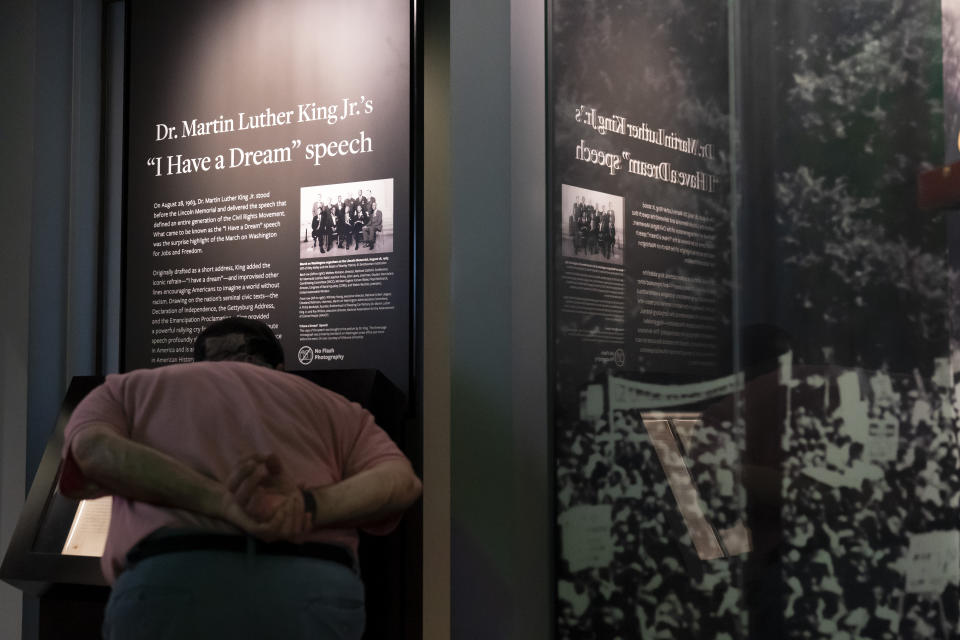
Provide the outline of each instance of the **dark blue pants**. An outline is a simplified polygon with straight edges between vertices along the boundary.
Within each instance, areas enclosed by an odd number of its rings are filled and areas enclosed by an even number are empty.
[[[363,584],[351,570],[339,564],[310,558],[246,554],[226,551],[188,551],[158,555],[145,559],[123,573],[114,585],[108,602],[103,632],[105,640],[277,639],[360,640],[365,620]]]

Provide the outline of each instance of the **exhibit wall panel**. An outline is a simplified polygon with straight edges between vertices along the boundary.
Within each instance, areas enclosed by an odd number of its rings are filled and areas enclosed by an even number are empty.
[[[225,317],[238,316],[263,321],[281,341],[287,371],[304,375],[365,404],[390,405],[389,416],[377,420],[420,470],[422,455],[418,372],[416,250],[414,217],[422,195],[416,191],[420,160],[415,155],[421,132],[413,129],[417,63],[414,3],[382,0],[316,2],[312,0],[177,1],[161,3],[133,0],[126,4],[127,31],[121,371],[193,362],[193,343],[202,329]],[[378,635],[403,623],[402,635],[420,634],[420,513],[414,509],[396,535],[380,540],[362,540],[360,553],[366,575],[369,634]],[[376,392],[370,399],[348,383],[379,371],[400,393]]]
[[[264,320],[280,337],[289,370],[332,369],[379,369],[405,393],[410,391],[411,173],[411,8],[410,3],[376,0],[361,3],[267,2],[249,0],[239,3],[130,3],[125,274],[124,369],[191,361],[193,339],[202,327],[224,316],[239,315]]]

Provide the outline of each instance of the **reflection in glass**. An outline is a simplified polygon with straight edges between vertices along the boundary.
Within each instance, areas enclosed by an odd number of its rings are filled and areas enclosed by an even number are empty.
[[[575,318],[563,304],[574,257],[555,252],[557,350],[555,424],[556,503],[562,538],[558,560],[557,630],[560,638],[822,638],[839,639],[960,638],[960,463],[957,384],[960,359],[960,223],[956,214],[919,209],[917,176],[960,159],[960,0],[836,1],[737,0],[724,16],[702,14],[683,3],[592,3],[586,13],[565,0],[553,0],[554,199],[563,183],[624,197],[624,234],[634,231],[646,246],[624,244],[621,332],[598,314]],[[728,199],[699,196],[641,179],[601,178],[563,160],[576,142],[679,166],[684,160],[655,146],[629,145],[608,131],[602,140],[564,120],[580,102],[602,113],[624,113],[628,122],[665,122],[703,140],[730,129],[729,167],[718,167]],[[717,89],[703,69],[729,80],[729,114]],[[716,221],[709,242],[692,215]],[[576,295],[585,297],[591,287],[579,266]],[[693,244],[702,263],[674,260]],[[580,413],[570,410],[566,396],[582,391]],[[607,293],[618,283],[596,278],[593,287]],[[680,25],[690,30],[687,42],[672,39]],[[625,24],[642,37],[626,45]],[[575,46],[587,36],[603,51]],[[679,223],[667,210],[690,213]]]

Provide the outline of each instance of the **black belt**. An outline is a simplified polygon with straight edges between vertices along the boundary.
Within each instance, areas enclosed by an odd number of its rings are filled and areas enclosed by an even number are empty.
[[[319,543],[308,543],[298,544],[287,542],[265,542],[252,538],[235,535],[207,534],[177,534],[173,535],[148,536],[136,544],[127,555],[127,561],[130,566],[152,556],[168,553],[198,551],[224,551],[262,555],[293,556],[319,559],[337,563],[355,571],[355,565],[352,553],[345,548],[334,545]]]

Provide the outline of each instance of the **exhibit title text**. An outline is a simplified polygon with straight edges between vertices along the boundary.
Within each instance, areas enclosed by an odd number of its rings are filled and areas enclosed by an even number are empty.
[[[300,151],[303,159],[316,166],[338,157],[369,153],[374,151],[373,139],[362,129],[356,134],[306,143],[300,138],[291,140],[289,144],[259,148],[235,145],[218,154],[196,156],[180,153],[151,156],[145,161],[156,177],[188,174],[244,167],[253,167],[294,162],[294,151]],[[346,120],[371,115],[374,110],[374,100],[361,95],[358,101],[344,98],[341,102],[323,104],[312,102],[297,104],[295,109],[275,110],[268,107],[256,114],[240,112],[234,118],[221,115],[209,120],[184,119],[177,123],[155,123],[155,142],[164,143],[185,139],[222,134],[227,134],[306,123],[333,125]]]
[[[604,145],[589,144],[582,138],[576,148],[575,155],[577,160],[604,167],[612,176],[624,169],[630,174],[708,193],[717,192],[720,180],[716,175],[699,168],[684,170],[677,167],[673,162],[657,161],[646,161],[636,158],[633,151],[608,151],[599,147]],[[652,127],[646,122],[632,123],[623,116],[616,114],[603,114],[595,108],[579,105],[574,110],[575,123],[588,127],[601,136],[615,134],[691,156],[700,160],[708,165],[715,160],[715,146],[694,137],[686,136],[658,127]]]

